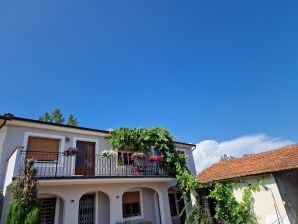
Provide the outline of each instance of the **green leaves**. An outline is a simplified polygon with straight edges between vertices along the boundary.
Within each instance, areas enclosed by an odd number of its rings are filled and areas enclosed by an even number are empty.
[[[123,150],[127,150],[147,152],[150,151],[150,148],[153,147],[157,149],[162,154],[174,148],[173,138],[167,130],[161,127],[147,128],[128,128],[122,127],[112,132],[109,141],[113,148],[117,148]]]
[[[226,182],[223,183],[216,183],[214,188],[211,192],[209,196],[210,197],[216,200],[216,211],[215,218],[228,224],[252,224],[257,223],[256,217],[253,211],[253,200],[252,193],[259,190],[259,184],[250,184],[243,189],[242,201],[239,203],[237,202],[235,197],[233,194],[233,187],[240,183]]]

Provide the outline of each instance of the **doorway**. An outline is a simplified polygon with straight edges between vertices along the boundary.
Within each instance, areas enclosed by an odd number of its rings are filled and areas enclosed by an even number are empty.
[[[76,146],[78,148],[78,152],[76,156],[76,161],[75,174],[78,175],[88,175],[86,176],[94,175],[95,173],[95,142],[79,141],[77,141]]]

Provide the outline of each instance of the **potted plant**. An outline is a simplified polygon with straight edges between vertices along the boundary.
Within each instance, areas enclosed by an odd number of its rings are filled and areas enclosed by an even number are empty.
[[[134,161],[134,165],[139,166],[143,166],[145,165],[145,161],[146,155],[142,152],[134,152],[131,156],[131,160]]]
[[[74,147],[70,147],[64,150],[64,155],[67,156],[73,156],[77,154],[79,150],[78,148]]]
[[[134,152],[131,156],[131,160],[134,160],[132,161],[139,159],[145,159],[145,154],[142,152]]]
[[[112,158],[117,157],[117,152],[116,152],[112,150],[105,150],[101,152],[101,156],[105,158]]]

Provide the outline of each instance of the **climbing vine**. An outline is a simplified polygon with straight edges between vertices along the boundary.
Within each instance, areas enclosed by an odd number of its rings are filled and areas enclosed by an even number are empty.
[[[214,187],[209,196],[210,197],[216,200],[216,206],[215,210],[216,210],[215,218],[218,220],[228,224],[253,224],[257,223],[257,219],[254,213],[253,208],[253,198],[252,196],[253,192],[259,191],[260,187],[260,183],[254,184],[248,184],[243,190],[242,201],[238,202],[233,194],[234,187],[242,183],[228,182],[221,183],[216,183]]]
[[[186,162],[186,155],[179,152],[175,149],[174,138],[169,131],[164,128],[160,127],[148,128],[126,128],[122,127],[110,133],[110,137],[109,142],[114,149],[129,150],[146,152],[150,152],[152,147],[158,151],[163,157],[165,165],[168,171],[171,175],[175,176],[178,182],[178,187],[182,190],[184,199],[188,202],[190,199],[190,194],[196,191],[198,185],[195,177],[191,175],[191,174],[187,167]]]

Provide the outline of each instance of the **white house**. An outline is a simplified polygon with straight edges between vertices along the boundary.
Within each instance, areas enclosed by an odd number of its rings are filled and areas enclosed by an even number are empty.
[[[1,219],[1,224],[5,223],[6,214],[10,199],[7,186],[12,183],[13,178],[22,174],[22,169],[26,158],[34,159],[38,174],[39,183],[38,196],[41,200],[42,218],[42,223],[49,224],[108,224],[127,223],[136,224],[140,223],[169,224],[180,224],[181,220],[178,216],[183,206],[183,202],[177,200],[182,193],[176,188],[176,179],[168,174],[162,164],[146,161],[142,164],[136,164],[131,159],[132,152],[118,151],[118,157],[109,159],[101,157],[101,151],[112,149],[108,142],[109,132],[107,131],[49,123],[35,120],[6,115],[0,117],[0,187],[3,191],[4,201]],[[187,163],[191,172],[195,175],[195,169],[192,151],[195,145],[181,142],[175,142],[176,148],[187,155]],[[78,155],[65,155],[64,150],[70,147],[75,147],[79,149]]]
[[[250,183],[256,183],[260,180],[263,182],[260,187],[260,191],[253,193],[254,203],[254,211],[260,224],[290,224],[298,224],[298,144],[257,154],[220,162],[215,164],[203,171],[198,176],[198,181],[202,184],[208,184],[216,182],[221,182],[229,180],[239,180],[243,181],[241,185],[234,188],[234,195],[238,201],[242,199],[243,187]],[[209,206],[208,210],[209,215],[214,214],[214,206]],[[200,196],[208,195],[208,191],[203,189]]]

